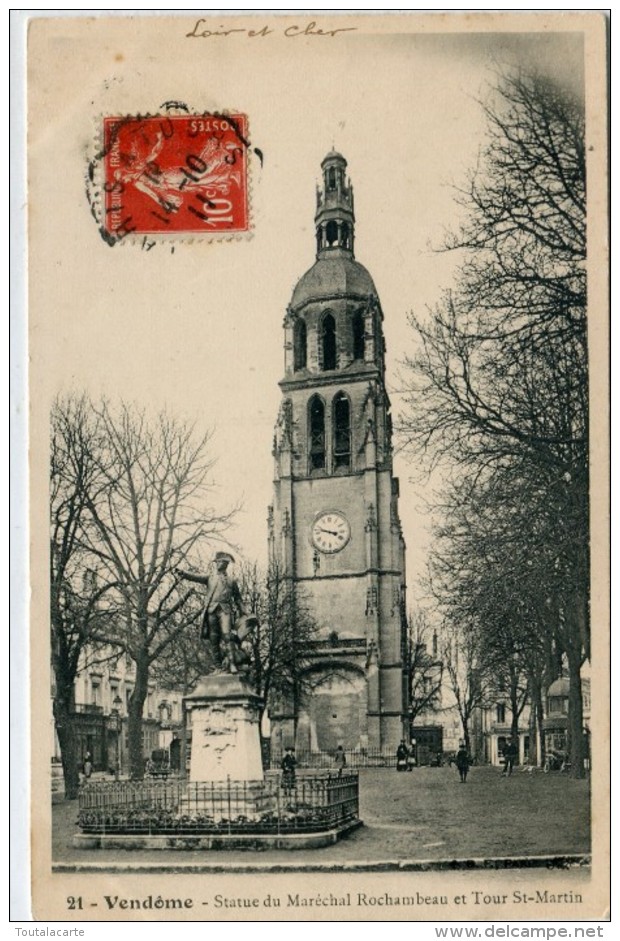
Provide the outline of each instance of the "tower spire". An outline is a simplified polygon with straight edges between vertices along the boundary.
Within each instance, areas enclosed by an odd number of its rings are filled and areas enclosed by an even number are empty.
[[[349,257],[353,257],[355,219],[354,214],[353,189],[349,179],[345,175],[347,160],[332,148],[322,162],[322,186],[317,188],[317,208],[315,218],[317,250],[317,258],[321,258],[336,251],[346,253]]]

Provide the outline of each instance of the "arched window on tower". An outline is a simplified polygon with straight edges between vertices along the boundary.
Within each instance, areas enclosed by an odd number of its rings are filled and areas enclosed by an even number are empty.
[[[334,440],[333,444],[334,468],[350,468],[351,464],[351,415],[350,402],[345,393],[339,392],[333,400],[333,428]]]
[[[341,228],[341,244],[343,248],[349,248],[349,226],[347,222],[343,222]]]
[[[333,221],[328,221],[326,228],[326,238],[328,247],[330,247],[336,243],[338,239],[338,227],[337,223]]]
[[[361,311],[357,311],[354,315],[352,324],[353,332],[353,356],[354,360],[363,360],[365,355],[365,331],[364,316]]]
[[[294,334],[294,370],[298,371],[306,368],[307,362],[307,330],[305,321],[302,318],[295,323]]]
[[[336,189],[336,172],[335,168],[331,168],[328,170],[327,181],[327,186],[328,190],[332,190]]]
[[[325,432],[325,408],[323,400],[318,395],[314,395],[310,401],[309,406],[309,448],[310,470],[324,469],[326,465]]]
[[[321,330],[322,368],[324,371],[336,369],[336,325],[334,317],[328,313],[323,319],[321,326]]]

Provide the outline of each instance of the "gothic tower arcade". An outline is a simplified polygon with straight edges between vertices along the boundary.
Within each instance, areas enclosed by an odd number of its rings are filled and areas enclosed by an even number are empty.
[[[282,400],[274,437],[275,476],[273,505],[269,509],[270,556],[291,580],[321,630],[311,650],[311,670],[316,681],[310,701],[295,705],[282,703],[278,715],[272,715],[273,746],[293,744],[302,749],[331,751],[340,743],[346,748],[395,748],[406,728],[405,627],[405,548],[398,512],[398,481],[392,474],[390,402],[385,387],[385,347],[382,329],[383,315],[372,277],[354,257],[355,229],[353,189],[346,175],[346,159],[332,150],[322,162],[322,183],[316,192],[316,261],[297,283],[284,320],[285,375],[281,382]]]

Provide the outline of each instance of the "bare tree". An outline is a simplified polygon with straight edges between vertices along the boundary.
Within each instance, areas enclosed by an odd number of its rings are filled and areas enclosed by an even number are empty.
[[[106,446],[97,471],[107,479],[106,502],[87,497],[86,504],[93,525],[88,549],[95,554],[110,583],[114,585],[120,614],[109,626],[110,640],[130,655],[135,664],[135,683],[128,705],[128,735],[130,770],[133,778],[143,775],[142,719],[151,668],[196,620],[197,612],[192,590],[183,591],[173,570],[223,533],[231,516],[210,506],[213,488],[210,476],[213,462],[208,453],[209,435],[195,437],[193,428],[162,413],[150,423],[144,412],[122,405],[116,412],[105,402],[97,410],[97,417]]]
[[[437,604],[448,623],[467,624],[469,630],[476,632],[486,662],[494,670],[502,697],[509,699],[512,716],[512,733],[517,736],[519,717],[528,701],[534,713],[530,725],[532,753],[535,745],[539,762],[544,758],[542,694],[545,687],[559,674],[563,648],[558,632],[559,621],[550,604],[562,587],[554,582],[554,567],[546,557],[548,542],[555,556],[560,547],[559,538],[552,546],[545,530],[543,506],[533,510],[533,496],[525,485],[533,482],[496,471],[485,478],[479,476],[474,485],[465,480],[445,488],[442,506],[442,523],[436,527],[434,548],[431,554],[432,583]]]
[[[54,682],[53,710],[64,775],[65,796],[70,799],[76,798],[79,784],[79,757],[77,753],[74,686],[78,671],[85,666],[86,657],[97,662],[106,654],[102,648],[105,623],[116,614],[111,594],[112,582],[100,579],[101,569],[98,558],[89,548],[88,530],[91,523],[87,507],[89,501],[96,505],[106,498],[109,483],[103,458],[101,428],[86,396],[57,397],[51,412],[50,473],[50,609],[51,653]]]
[[[316,688],[317,678],[310,669],[313,649],[318,639],[318,627],[301,592],[277,563],[272,563],[264,573],[256,564],[246,564],[241,571],[240,585],[246,609],[259,617],[259,627],[251,633],[251,674],[256,689],[263,700],[263,710],[279,702],[292,702],[295,713],[300,703]]]
[[[212,666],[212,659],[208,646],[200,636],[200,626],[202,607],[197,594],[189,601],[183,616],[187,628],[180,631],[172,644],[168,645],[152,664],[151,674],[160,686],[170,689],[180,690],[185,696],[194,690],[199,680],[208,673]],[[193,618],[190,612],[190,607],[193,607]]]
[[[443,666],[437,645],[437,636],[430,627],[425,612],[418,610],[409,615],[407,627],[407,668],[409,688],[409,715],[412,724],[419,717],[437,711],[441,705],[441,695],[443,683]]]
[[[533,557],[528,568],[521,566],[521,576],[531,582],[526,594],[555,611],[553,620],[539,615],[538,624],[546,623],[568,660],[571,686],[570,741],[573,774],[583,773],[580,669],[589,652],[589,510],[585,175],[584,117],[582,104],[538,74],[503,74],[485,107],[489,136],[478,167],[458,196],[466,215],[460,231],[448,237],[445,248],[459,252],[463,260],[454,286],[428,318],[411,318],[421,351],[409,361],[407,412],[400,426],[405,442],[417,455],[426,454],[431,468],[441,461],[488,493],[496,488],[495,513],[502,534],[523,557],[529,536]],[[509,491],[508,482],[515,484],[523,500],[521,512],[515,512],[514,501],[500,502]]]
[[[488,705],[494,696],[496,679],[489,667],[483,655],[475,632],[467,630],[466,624],[460,627],[445,625],[441,645],[441,656],[449,686],[454,698],[461,723],[465,744],[468,751],[472,753],[471,722],[475,712],[479,709]]]

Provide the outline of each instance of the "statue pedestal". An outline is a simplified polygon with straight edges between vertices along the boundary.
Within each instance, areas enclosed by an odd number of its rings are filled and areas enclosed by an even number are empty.
[[[238,674],[213,674],[202,678],[194,692],[184,699],[184,706],[191,716],[192,739],[189,780],[193,783],[236,782],[263,781],[259,723],[261,699]]]

